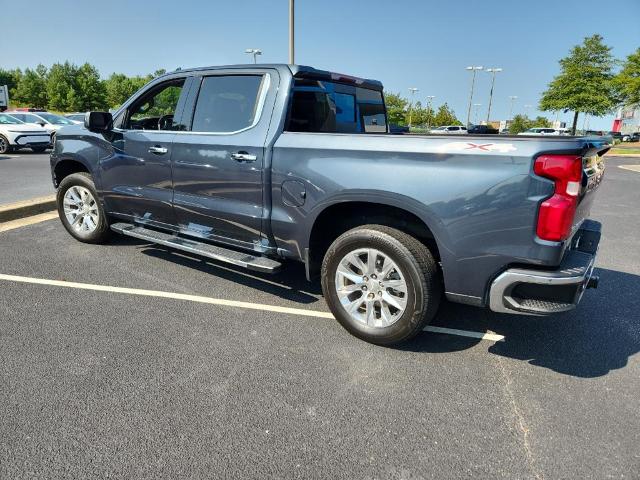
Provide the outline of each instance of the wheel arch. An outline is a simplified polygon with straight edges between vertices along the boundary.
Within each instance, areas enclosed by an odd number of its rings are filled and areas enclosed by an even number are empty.
[[[428,246],[437,261],[441,262],[447,243],[446,233],[441,224],[425,205],[403,195],[396,195],[385,192],[370,192],[365,195],[356,194],[345,195],[318,206],[308,218],[308,236],[305,259],[309,276],[317,274],[319,266],[329,246],[341,234],[360,225],[377,224],[393,227],[412,235]]]
[[[59,186],[61,181],[68,176],[74,173],[83,172],[91,174],[91,170],[85,161],[80,157],[64,157],[56,160],[52,170],[53,176],[53,181],[56,188]]]

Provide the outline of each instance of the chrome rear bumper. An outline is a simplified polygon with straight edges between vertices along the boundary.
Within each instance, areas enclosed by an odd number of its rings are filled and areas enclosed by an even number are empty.
[[[597,288],[598,278],[592,275],[600,236],[601,224],[587,219],[572,240],[572,249],[567,252],[562,263],[557,269],[549,270],[522,268],[511,268],[498,275],[491,285],[489,295],[489,305],[491,310],[497,312],[536,315],[544,315],[566,311],[576,308],[586,288]]]

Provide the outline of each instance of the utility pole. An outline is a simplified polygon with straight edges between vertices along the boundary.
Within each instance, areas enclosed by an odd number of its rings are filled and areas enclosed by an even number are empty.
[[[410,87],[409,90],[411,94],[411,97],[409,107],[409,126],[408,124],[409,129],[411,128],[412,124],[412,109],[413,99],[415,94],[418,90],[418,88],[412,87]]]
[[[426,97],[428,101],[427,104],[427,130],[431,129],[430,128],[431,120],[431,112],[432,102],[435,97],[436,96],[431,95]]]
[[[493,67],[495,68],[488,68],[486,71],[492,74],[492,78],[491,85],[489,100],[487,115],[486,124],[489,125],[491,108],[492,104],[492,99],[494,88],[495,78],[495,74],[502,71],[502,68],[497,68]]]
[[[483,66],[469,66],[465,69],[472,72],[472,79],[470,93],[468,108],[466,126],[468,127],[470,125],[470,121],[472,104],[475,80],[477,71],[479,70],[483,70]]]
[[[294,13],[295,7],[295,0],[289,0],[289,64],[295,64],[295,48],[294,44],[295,40],[295,17]]]
[[[262,51],[260,49],[250,48],[251,49],[246,49],[245,52],[247,54],[252,54],[253,56],[254,64],[258,63],[257,62],[257,58],[255,58],[259,55],[262,55]]]

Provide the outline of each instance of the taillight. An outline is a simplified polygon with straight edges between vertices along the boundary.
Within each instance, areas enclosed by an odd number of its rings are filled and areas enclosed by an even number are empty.
[[[562,155],[543,155],[536,159],[534,165],[534,172],[538,175],[553,180],[555,184],[555,191],[553,196],[542,202],[538,215],[537,232],[538,237],[545,240],[556,241],[563,241],[569,236],[574,218],[581,186],[582,174],[582,158],[578,156]]]

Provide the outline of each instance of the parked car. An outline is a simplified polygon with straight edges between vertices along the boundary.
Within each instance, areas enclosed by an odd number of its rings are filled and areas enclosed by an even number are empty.
[[[640,132],[636,132],[626,135],[624,141],[629,142],[636,142],[640,141]]]
[[[467,130],[469,134],[498,134],[499,130],[494,128],[489,125],[473,125]]]
[[[597,130],[586,130],[584,133],[585,136],[605,136],[605,132],[603,131]]]
[[[448,126],[441,126],[430,130],[429,133],[434,134],[467,134],[467,128],[463,126],[455,125],[450,125]]]
[[[400,136],[376,132],[387,124],[382,83],[296,65],[261,65],[181,69],[153,79],[115,113],[91,112],[83,125],[61,129],[50,161],[61,222],[72,237],[83,242],[104,243],[112,231],[251,270],[275,273],[287,259],[303,262],[309,279],[320,276],[324,296],[334,317],[352,334],[375,344],[392,345],[417,335],[434,316],[442,298],[499,312],[540,315],[569,310],[577,305],[585,288],[597,286],[592,272],[600,236],[600,224],[587,218],[605,169],[601,157],[610,147],[597,138],[548,136],[537,138],[466,136]]]
[[[81,125],[84,121],[85,115],[87,113],[83,113],[78,112],[74,113],[68,113],[63,116]]]
[[[531,128],[523,132],[518,133],[518,135],[559,135],[562,133],[558,130],[553,128],[548,128],[534,127],[536,128]]]
[[[13,116],[5,113],[0,113],[0,154],[4,154],[22,148],[30,148],[33,152],[40,153],[45,151],[49,144],[50,140],[48,132],[41,127],[30,124],[26,124]]]
[[[611,131],[607,134],[615,140],[623,141],[624,135],[621,133],[623,132],[615,131]]]
[[[26,123],[34,124],[38,124],[45,128],[49,132],[51,144],[54,144],[56,132],[63,127],[73,125],[79,124],[79,122],[75,122],[62,116],[47,112],[40,111],[34,112],[12,111],[7,113],[9,113],[13,116]]]
[[[409,127],[407,126],[396,125],[394,124],[389,124],[389,133],[396,134],[402,134],[409,133]]]

